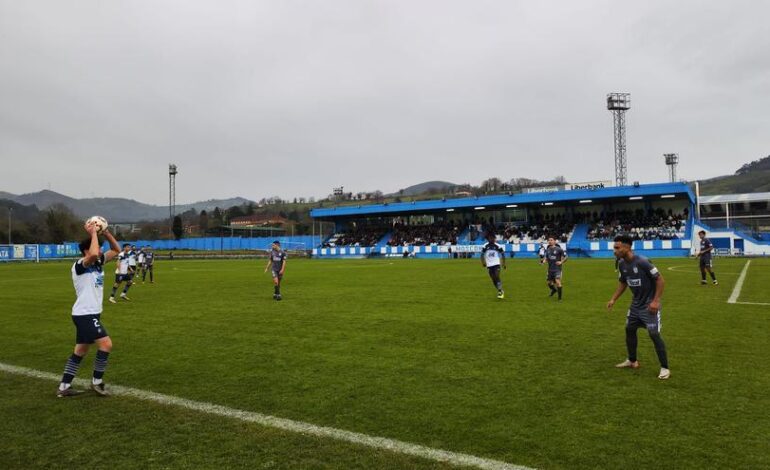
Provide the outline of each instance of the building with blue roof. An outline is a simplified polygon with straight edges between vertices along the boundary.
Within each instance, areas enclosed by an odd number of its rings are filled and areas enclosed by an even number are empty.
[[[683,214],[685,219],[682,232],[675,239],[638,240],[634,248],[650,256],[680,256],[689,254],[692,244],[692,224],[696,206],[696,196],[687,183],[661,183],[618,187],[602,185],[568,185],[529,192],[379,204],[346,205],[313,209],[310,214],[316,221],[334,224],[334,234],[341,234],[353,227],[381,224],[385,226],[397,223],[454,223],[464,227],[478,225],[493,227],[508,224],[526,224],[541,220],[575,220],[574,228],[563,242],[571,256],[612,257],[611,249],[612,241],[604,239],[589,239],[587,235],[592,226],[586,219],[585,214],[599,218],[602,214],[616,211],[657,212]],[[388,243],[388,232],[376,243],[335,246],[326,242],[313,250],[314,255],[321,257],[402,256],[406,253],[423,257],[434,257],[467,252],[476,253],[483,242],[483,237],[470,237],[465,229],[456,243],[405,245],[394,246]],[[536,256],[541,243],[529,240],[511,243],[504,239],[499,241],[508,253],[515,256]]]

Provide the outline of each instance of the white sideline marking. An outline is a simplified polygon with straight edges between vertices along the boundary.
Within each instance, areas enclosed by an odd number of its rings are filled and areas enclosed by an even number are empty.
[[[727,303],[734,304],[736,303],[740,295],[741,290],[745,279],[748,268],[750,264],[751,260],[747,260],[746,264],[742,270],[733,290],[731,295],[727,301]]]
[[[752,302],[736,301],[735,304],[752,305],[769,305],[770,307],[770,303],[756,302]]]
[[[296,433],[334,439],[378,449],[414,456],[458,466],[468,466],[488,470],[534,470],[528,467],[510,464],[502,461],[487,459],[467,454],[457,453],[382,437],[370,436],[365,434],[312,424],[248,411],[240,410],[210,403],[195,401],[173,396],[123,386],[111,385],[109,391],[114,395],[125,396],[172,406],[180,407],[209,414],[227,417],[258,424],[263,426]],[[0,363],[0,371],[12,374],[58,382],[61,376],[37,370]],[[77,378],[74,382],[82,386],[87,386],[89,381]]]

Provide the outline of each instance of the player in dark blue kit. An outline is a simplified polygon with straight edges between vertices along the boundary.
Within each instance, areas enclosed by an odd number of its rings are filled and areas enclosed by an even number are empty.
[[[707,285],[706,272],[709,273],[714,285],[719,285],[713,270],[712,257],[712,252],[714,248],[712,244],[708,238],[706,238],[706,232],[702,230],[698,232],[700,240],[700,249],[695,255],[700,259],[699,264],[701,275],[701,285]]]
[[[504,299],[504,293],[500,276],[500,268],[506,269],[504,250],[501,246],[496,243],[496,238],[494,233],[489,232],[487,236],[488,243],[483,246],[481,253],[481,260],[482,266],[486,267],[493,284],[497,290],[497,299]]]
[[[637,359],[637,328],[646,328],[653,343],[661,366],[658,378],[664,380],[670,377],[666,348],[665,344],[660,334],[661,324],[661,299],[664,288],[664,280],[656,267],[647,258],[634,254],[632,247],[633,240],[624,234],[615,238],[614,249],[615,256],[620,258],[619,267],[619,285],[607,304],[607,309],[611,310],[617,300],[625,291],[627,287],[631,289],[633,296],[632,302],[627,314],[626,325],[626,341],[628,356],[626,360],[616,365],[616,367],[638,369],[640,365]]]
[[[567,260],[567,255],[561,246],[557,244],[554,237],[548,237],[548,246],[545,251],[545,255],[541,263],[543,264],[547,263],[548,267],[547,280],[547,284],[550,290],[550,297],[558,292],[558,299],[562,301],[562,276],[563,265]]]
[[[268,256],[269,260],[267,265],[265,268],[265,273],[270,268],[274,284],[274,291],[273,300],[282,300],[282,297],[280,289],[280,285],[285,271],[287,255],[286,252],[281,249],[280,242],[276,240],[272,244],[272,248]]]
[[[149,272],[150,278],[150,284],[154,283],[154,275],[153,271],[154,261],[154,253],[151,246],[147,246],[145,250],[144,262],[144,266],[142,272],[142,281],[144,284],[147,273]]]

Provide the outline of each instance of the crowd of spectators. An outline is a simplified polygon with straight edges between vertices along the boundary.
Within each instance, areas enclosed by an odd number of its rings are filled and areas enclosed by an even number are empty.
[[[594,220],[587,234],[588,240],[612,240],[616,235],[625,234],[636,240],[670,240],[684,238],[686,229],[687,210],[682,214],[675,214],[671,211],[666,212],[661,209],[647,212],[641,209],[633,211],[616,211],[602,214]]]
[[[336,233],[325,242],[323,243],[322,247],[327,248],[347,246],[364,247],[370,247],[376,245],[381,238],[387,233],[388,227],[370,226],[362,226],[358,227],[350,227],[344,232]]]
[[[496,224],[490,219],[438,222],[430,224],[408,224],[396,218],[391,225],[353,225],[344,231],[333,235],[324,243],[323,247],[359,246],[364,247],[374,247],[387,233],[391,232],[387,246],[405,246],[455,245],[465,243],[467,239],[460,240],[461,235],[468,229],[467,240],[474,243],[491,231],[495,233],[498,242],[518,244],[523,243],[540,243],[552,236],[560,242],[567,242],[577,223],[586,223],[590,225],[587,235],[588,240],[610,240],[620,234],[626,234],[637,240],[670,240],[684,237],[688,213],[686,207],[682,214],[660,209],[645,211],[641,209],[620,211],[576,212],[569,214],[536,214],[527,221]]]
[[[426,225],[416,225],[394,224],[392,235],[387,244],[391,246],[399,246],[406,245],[419,246],[457,244],[459,236],[463,227],[449,222],[444,223],[437,223]]]

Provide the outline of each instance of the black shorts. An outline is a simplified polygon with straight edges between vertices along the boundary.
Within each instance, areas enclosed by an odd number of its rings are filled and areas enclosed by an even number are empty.
[[[76,344],[92,344],[98,339],[109,336],[105,327],[100,323],[100,314],[93,314],[91,315],[73,315],[72,318],[76,328]]]
[[[558,279],[561,280],[562,276],[562,270],[549,270],[547,274],[547,281],[554,281]]]
[[[115,283],[127,282],[131,281],[133,275],[129,274],[117,274],[115,278]]]
[[[711,268],[713,267],[712,262],[712,258],[711,256],[705,257],[701,256],[700,259],[700,267],[703,268]]]
[[[660,332],[662,324],[661,317],[661,312],[659,309],[657,313],[650,312],[646,309],[641,309],[631,308],[627,313],[626,324],[626,328],[629,329],[645,328],[650,332]]]
[[[272,276],[275,280],[276,277],[279,281],[282,280],[283,274],[280,273],[280,270],[272,270],[271,272]]]
[[[491,277],[494,277],[499,276],[500,270],[501,270],[501,266],[499,265],[495,265],[497,266],[488,267],[488,272]]]

